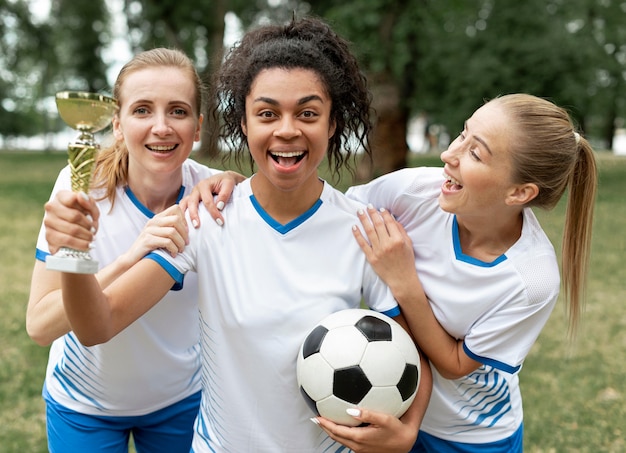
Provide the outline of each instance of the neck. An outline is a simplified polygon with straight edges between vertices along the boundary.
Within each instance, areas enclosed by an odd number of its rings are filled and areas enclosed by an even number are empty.
[[[301,215],[313,206],[313,205],[319,198],[323,189],[324,183],[318,178],[317,174],[312,175],[307,182],[291,190],[283,189],[273,184],[268,180],[259,174],[255,174],[251,181],[251,185],[252,191],[257,201],[272,218],[281,224],[285,224]]]
[[[179,173],[178,177],[158,178],[151,177],[135,178],[129,178],[128,185],[135,196],[145,207],[155,214],[158,214],[176,203],[179,195],[182,182],[182,177]]]
[[[514,245],[521,236],[523,221],[523,215],[520,210],[516,215],[494,219],[490,218],[488,222],[481,220],[465,217],[461,218],[457,216],[458,229],[460,245],[464,254],[486,262],[490,262],[502,255]]]

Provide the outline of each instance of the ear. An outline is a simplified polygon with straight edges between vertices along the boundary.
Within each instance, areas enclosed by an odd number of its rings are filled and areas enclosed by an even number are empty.
[[[116,113],[112,120],[113,132],[114,138],[117,140],[123,141],[124,137],[120,122],[119,117]]]
[[[539,190],[536,184],[532,183],[525,183],[527,184],[517,185],[512,188],[508,194],[505,199],[505,203],[509,205],[525,205],[538,196]]]
[[[329,127],[329,139],[333,137],[335,132],[336,132],[336,122],[333,118],[333,120],[331,120]]]
[[[204,117],[203,114],[200,114],[198,120],[197,128],[194,136],[194,140],[195,142],[199,142],[201,137],[201,129]]]
[[[241,128],[243,132],[244,135],[247,136],[247,127],[245,122],[245,118],[242,118],[241,121]]]

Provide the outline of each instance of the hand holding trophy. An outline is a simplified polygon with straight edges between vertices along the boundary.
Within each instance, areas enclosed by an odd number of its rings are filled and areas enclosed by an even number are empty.
[[[94,134],[103,129],[111,122],[117,107],[116,99],[103,95],[95,93],[72,91],[57,92],[56,99],[57,108],[61,117],[66,124],[80,132],[79,136],[72,142],[68,146],[69,157],[68,161],[71,172],[71,181],[72,191],[88,193],[96,155],[100,145],[95,141]],[[98,262],[93,260],[89,252],[62,247],[56,254],[47,256],[46,263],[46,269],[74,273],[94,274],[98,269]]]

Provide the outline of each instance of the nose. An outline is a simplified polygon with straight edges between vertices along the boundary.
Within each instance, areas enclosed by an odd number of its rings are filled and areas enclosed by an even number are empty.
[[[152,127],[152,132],[156,135],[161,136],[169,134],[171,131],[171,129],[168,118],[164,114],[159,114],[155,116],[154,123]]]
[[[290,116],[287,115],[282,117],[278,124],[278,125],[273,134],[275,137],[279,137],[288,140],[298,137],[302,134],[301,130],[297,127],[296,120]]]
[[[457,165],[458,163],[461,149],[461,145],[457,143],[458,139],[452,142],[446,150],[441,153],[440,157],[443,162],[450,165]]]

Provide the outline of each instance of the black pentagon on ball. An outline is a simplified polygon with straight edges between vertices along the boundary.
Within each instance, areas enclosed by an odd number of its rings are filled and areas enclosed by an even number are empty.
[[[359,404],[372,387],[372,385],[359,365],[339,369],[334,370],[333,383],[333,393],[336,397],[355,405]]]
[[[313,412],[318,416],[320,415],[316,403],[307,393],[303,388],[304,387],[300,386],[300,391],[306,403]]]
[[[406,401],[414,392],[418,384],[418,369],[416,365],[410,364],[406,364],[405,369],[397,385],[397,387],[401,395],[403,401]]]
[[[377,317],[366,315],[361,318],[354,326],[370,341],[392,341],[392,330],[390,325],[385,321]]]
[[[307,359],[306,358],[314,354],[319,352],[322,344],[325,337],[328,332],[327,328],[319,324],[307,337],[303,345],[302,350],[303,358]]]

